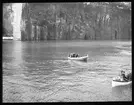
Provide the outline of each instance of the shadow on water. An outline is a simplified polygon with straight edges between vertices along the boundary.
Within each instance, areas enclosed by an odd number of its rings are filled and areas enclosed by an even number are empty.
[[[88,67],[88,62],[86,61],[79,61],[69,60],[67,61],[71,64],[69,65],[80,67]]]
[[[82,65],[83,64],[87,64],[88,61],[78,61],[72,60],[68,60],[68,62],[72,63],[76,63]]]
[[[116,97],[124,97],[128,95],[128,94],[131,95],[129,94],[133,95],[131,94],[132,92],[132,84],[129,85],[124,86],[120,86],[114,87],[112,89],[112,95]]]

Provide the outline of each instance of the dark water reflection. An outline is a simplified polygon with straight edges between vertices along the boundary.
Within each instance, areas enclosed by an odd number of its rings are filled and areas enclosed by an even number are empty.
[[[125,87],[111,88],[111,81],[114,76],[116,76],[121,69],[131,70],[131,42],[127,41],[90,41],[92,42],[86,41],[61,41],[39,42],[31,42],[9,41],[4,41],[3,44],[3,101],[6,102],[18,101],[21,102],[36,102],[41,101],[39,102],[54,101],[132,101],[132,90],[131,86],[129,87]],[[71,61],[67,59],[68,54],[73,52],[77,52],[81,55],[89,54],[88,62]],[[16,94],[21,96],[15,101]],[[13,95],[11,91],[18,92]],[[14,98],[9,97],[10,95]]]
[[[132,95],[132,84],[125,86],[121,86],[113,87],[112,90],[112,95],[118,99],[123,98],[125,99],[123,100],[129,100],[129,99]]]

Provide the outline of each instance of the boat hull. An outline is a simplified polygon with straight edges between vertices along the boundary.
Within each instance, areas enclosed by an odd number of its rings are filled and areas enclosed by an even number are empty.
[[[88,57],[89,56],[84,56],[82,57],[75,57],[77,58],[73,57],[68,57],[69,60],[74,60],[83,61],[87,61]]]
[[[3,40],[13,40],[13,37],[3,37]]]
[[[121,86],[123,86],[128,85],[132,83],[132,81],[125,82],[112,80],[112,87]]]

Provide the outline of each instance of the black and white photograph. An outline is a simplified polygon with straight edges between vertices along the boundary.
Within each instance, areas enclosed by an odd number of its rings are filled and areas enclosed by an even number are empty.
[[[131,22],[132,17],[131,2],[42,2],[32,3],[24,2],[15,3],[9,2],[11,3],[2,3],[2,103],[31,103],[40,102],[44,103],[55,102],[132,102],[132,50],[132,26]]]

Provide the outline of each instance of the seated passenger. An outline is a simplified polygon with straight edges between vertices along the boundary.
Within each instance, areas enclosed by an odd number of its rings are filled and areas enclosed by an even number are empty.
[[[68,55],[71,57],[78,57],[79,55],[80,54],[72,53]]]
[[[128,80],[132,81],[132,73],[131,72],[127,74],[126,77]]]
[[[76,57],[76,54],[74,52],[73,57]]]
[[[79,57],[79,54],[76,54],[76,57]]]
[[[125,75],[125,71],[121,70],[120,75],[120,80],[123,81],[127,81],[127,79]]]
[[[73,54],[75,53],[71,53],[70,55],[69,53],[70,57],[73,57]]]

